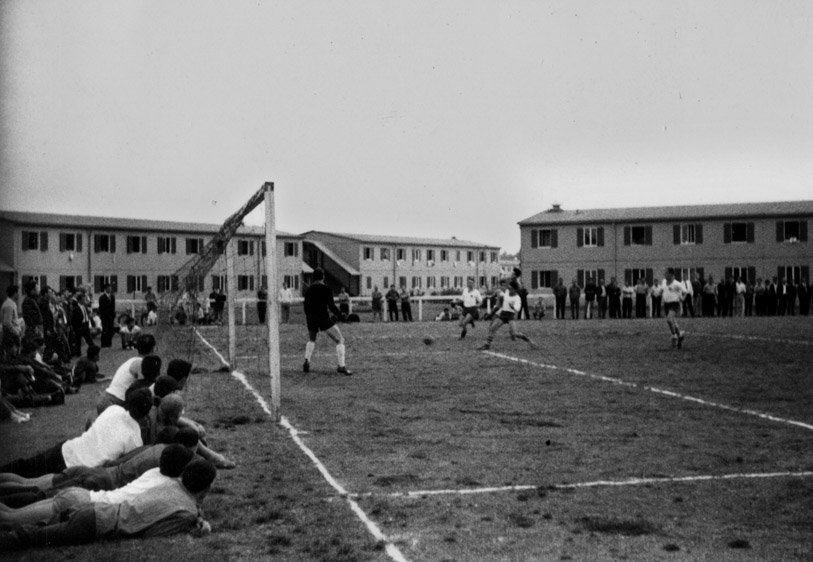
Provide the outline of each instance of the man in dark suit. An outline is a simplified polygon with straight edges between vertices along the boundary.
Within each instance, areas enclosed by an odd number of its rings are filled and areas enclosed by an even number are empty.
[[[768,285],[766,292],[766,311],[768,316],[772,316],[776,315],[777,309],[777,279],[775,276]]]
[[[100,343],[100,347],[105,348],[112,347],[112,339],[115,332],[115,297],[111,291],[111,285],[108,283],[103,285],[103,292],[99,299],[98,313],[102,323],[102,329]]]
[[[779,280],[779,282],[776,287],[777,305],[777,314],[780,316],[784,316],[786,312],[787,304],[787,285],[784,278]]]
[[[72,329],[71,352],[72,356],[77,357],[82,357],[81,343],[83,339],[89,346],[94,344],[90,331],[89,315],[86,306],[87,297],[82,291],[76,293],[71,301],[71,323]]]

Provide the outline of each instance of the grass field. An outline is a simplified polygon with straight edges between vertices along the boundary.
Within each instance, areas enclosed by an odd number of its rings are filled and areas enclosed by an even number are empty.
[[[189,415],[211,429],[211,444],[239,462],[237,470],[221,472],[204,507],[215,529],[210,537],[117,542],[56,551],[31,551],[3,556],[4,560],[194,560],[449,561],[612,560],[805,561],[813,558],[813,318],[787,317],[758,319],[684,319],[685,349],[672,349],[664,320],[525,321],[518,326],[539,344],[536,350],[500,331],[489,353],[475,350],[486,338],[482,321],[462,342],[453,323],[370,324],[342,325],[352,377],[336,376],[334,345],[320,336],[310,375],[300,372],[306,331],[301,323],[281,326],[282,425],[272,423],[258,398],[270,401],[270,382],[261,369],[267,360],[259,349],[260,327],[239,328],[238,374],[217,371],[227,347],[222,328],[202,327],[195,339],[197,373],[186,392]],[[31,424],[0,426],[0,463],[77,434],[97,390],[87,387],[64,407],[37,410]],[[177,333],[160,341],[158,352],[167,360],[189,350],[189,335]],[[103,359],[108,371],[127,356],[118,350]],[[426,334],[436,338],[431,346],[421,342]]]

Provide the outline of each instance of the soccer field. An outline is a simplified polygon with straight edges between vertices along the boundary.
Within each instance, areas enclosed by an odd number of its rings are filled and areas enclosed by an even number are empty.
[[[215,372],[226,350],[225,329],[203,326],[195,336],[196,362],[205,372],[195,375],[187,392],[190,415],[211,427],[213,445],[238,461],[238,469],[221,473],[205,507],[215,533],[191,546],[188,538],[147,542],[141,552],[178,552],[179,558],[218,556],[223,559],[314,560],[641,560],[813,560],[813,384],[813,324],[808,317],[683,320],[685,349],[672,349],[665,320],[524,321],[517,326],[537,342],[536,350],[500,331],[489,352],[476,351],[485,338],[486,324],[482,322],[461,342],[455,323],[342,324],[352,377],[337,376],[334,344],[320,335],[309,375],[301,372],[306,330],[299,324],[281,326],[282,426],[270,422],[262,401],[271,402],[259,327],[238,327],[237,373]],[[94,556],[115,551],[121,560],[123,546],[89,547]],[[181,345],[178,339],[158,346],[167,360]],[[436,340],[431,346],[422,342],[427,334]]]

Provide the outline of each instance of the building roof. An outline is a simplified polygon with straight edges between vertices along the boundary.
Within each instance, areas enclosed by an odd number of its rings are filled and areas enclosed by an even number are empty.
[[[416,246],[431,246],[448,247],[471,248],[480,248],[492,250],[499,250],[499,246],[489,245],[476,242],[460,240],[456,238],[441,239],[435,238],[427,238],[396,236],[339,233],[337,233],[311,230],[300,235],[307,239],[309,234],[321,234],[353,240],[365,244]]]
[[[813,201],[792,201],[790,202],[744,203],[705,205],[699,205],[603,209],[573,210],[562,210],[555,208],[537,214],[518,222],[519,226],[622,222],[663,221],[705,219],[761,218],[783,216],[813,216]]]
[[[86,228],[109,230],[133,230],[153,232],[216,233],[222,225],[216,224],[196,223],[108,217],[103,217],[10,211],[0,211],[0,219],[20,225],[49,227]],[[265,231],[264,227],[258,226],[243,226],[238,230],[238,234],[262,236]],[[299,235],[277,231],[277,237],[299,238]]]
[[[338,265],[351,275],[359,276],[360,272],[354,268],[335,253],[331,249],[321,242],[316,240],[306,240],[306,242],[315,246]]]

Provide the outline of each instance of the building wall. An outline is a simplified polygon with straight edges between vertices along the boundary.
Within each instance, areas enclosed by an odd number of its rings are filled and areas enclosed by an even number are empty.
[[[580,271],[603,270],[607,283],[612,276],[624,282],[626,269],[651,269],[655,278],[660,279],[665,268],[692,269],[701,268],[704,276],[712,275],[718,281],[730,267],[752,269],[753,274],[761,278],[779,276],[779,268],[796,267],[801,274],[808,274],[813,261],[813,243],[809,237],[799,242],[778,241],[777,221],[800,221],[809,226],[810,218],[786,217],[745,217],[732,220],[705,220],[661,221],[594,224],[551,224],[520,227],[523,281],[532,291],[549,292],[544,288],[533,289],[533,271],[553,271],[569,285],[572,279],[578,279]],[[726,223],[753,223],[753,242],[725,242]],[[651,227],[651,243],[643,245],[625,245],[624,228],[632,226]],[[700,225],[703,240],[691,244],[675,243],[675,225]],[[579,246],[577,242],[579,230],[588,227],[603,228],[603,246],[591,247]],[[555,229],[557,233],[557,248],[532,248],[533,230]]]

